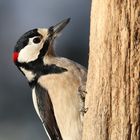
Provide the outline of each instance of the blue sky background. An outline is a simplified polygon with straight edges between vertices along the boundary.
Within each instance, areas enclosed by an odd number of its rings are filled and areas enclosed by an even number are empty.
[[[90,12],[90,8],[91,0],[0,0],[0,140],[47,140],[47,137],[38,117],[35,112],[33,106],[32,102],[31,91],[26,80],[22,74],[18,70],[14,65],[12,61],[12,52],[17,41],[22,34],[31,29],[38,27],[48,27],[55,24],[60,21],[66,18],[71,17],[71,21],[69,25],[65,29],[62,34],[57,40],[55,48],[58,55],[63,56],[78,62],[87,67],[88,56],[89,28]]]

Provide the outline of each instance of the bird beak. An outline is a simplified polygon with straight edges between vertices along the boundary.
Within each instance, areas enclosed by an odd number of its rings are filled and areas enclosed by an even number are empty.
[[[66,19],[60,22],[54,26],[52,26],[48,29],[53,32],[53,34],[57,35],[59,33],[63,30],[66,25],[70,22],[70,18]]]

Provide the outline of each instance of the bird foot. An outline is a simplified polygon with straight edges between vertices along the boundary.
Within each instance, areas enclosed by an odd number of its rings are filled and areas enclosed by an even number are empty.
[[[80,109],[80,111],[83,115],[84,114],[88,111],[88,108],[84,108],[84,107]]]
[[[86,85],[83,85],[79,87],[78,90],[78,95],[80,95],[80,98],[84,101],[85,101],[85,97],[87,93],[86,89]]]

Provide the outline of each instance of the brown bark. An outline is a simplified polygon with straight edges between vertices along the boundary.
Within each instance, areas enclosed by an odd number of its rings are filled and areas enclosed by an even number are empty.
[[[140,0],[92,0],[91,16],[90,39],[89,68],[88,71],[87,87],[86,106],[88,110],[85,115],[84,122],[83,136],[83,140],[140,140]]]

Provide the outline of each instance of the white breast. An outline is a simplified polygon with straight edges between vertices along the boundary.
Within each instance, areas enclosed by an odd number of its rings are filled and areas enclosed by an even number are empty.
[[[44,76],[41,76],[38,81],[42,87],[46,88],[47,89],[52,102],[57,123],[63,138],[63,140],[81,140],[82,128],[82,123],[80,117],[80,103],[78,93],[79,79],[78,79],[74,76],[71,75],[71,73],[67,72],[60,74],[52,74]]]

